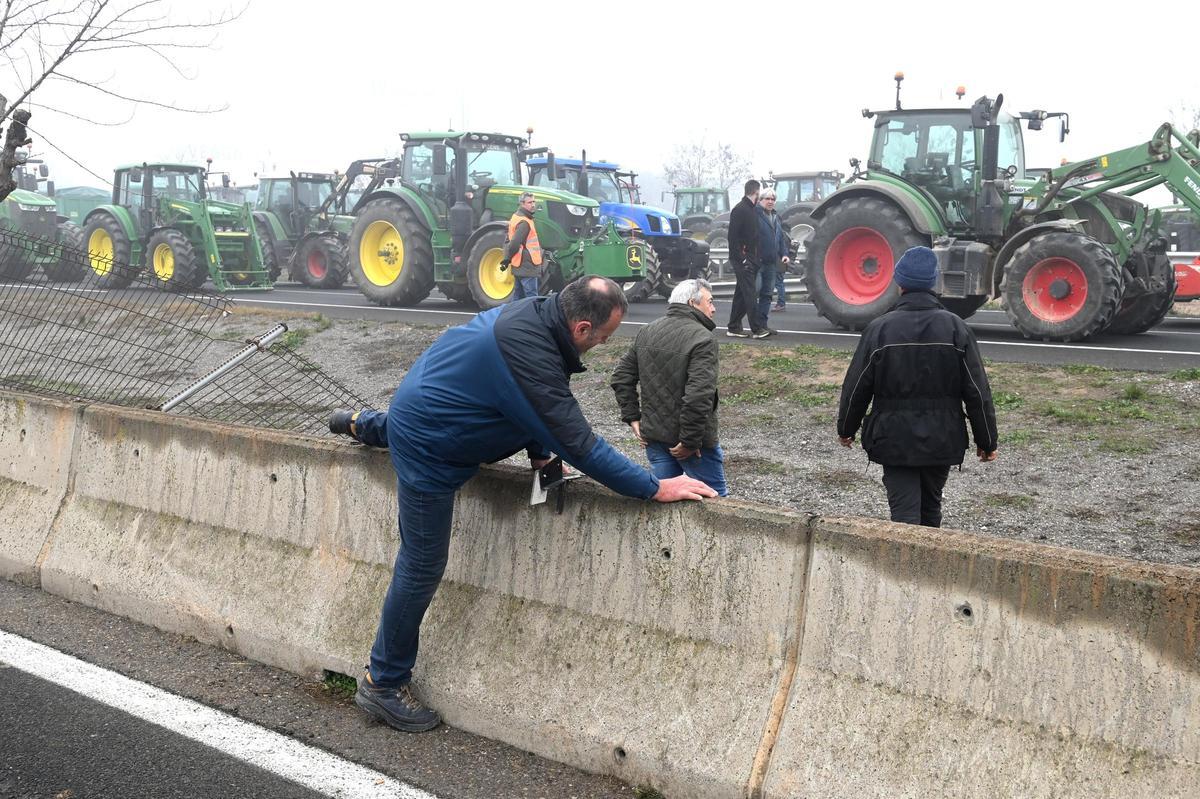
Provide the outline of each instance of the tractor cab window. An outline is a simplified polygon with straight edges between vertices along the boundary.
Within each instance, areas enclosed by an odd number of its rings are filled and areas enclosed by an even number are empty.
[[[144,179],[144,174],[140,171],[136,173],[127,170],[121,173],[117,182],[117,204],[138,211],[143,207]]]
[[[1022,134],[1019,119],[1001,113],[997,164],[1000,171],[1008,170],[1014,178],[1025,178],[1025,169]]]
[[[818,182],[811,178],[780,180],[775,185],[777,199],[777,208],[783,208],[801,202],[812,202],[820,199],[817,193],[818,189]]]
[[[287,213],[291,211],[293,203],[290,182],[286,180],[275,180],[270,186],[269,195],[267,201],[269,209],[281,213]]]
[[[888,171],[898,175],[929,192],[947,209],[969,199],[973,192],[973,174],[976,167],[975,148],[975,133],[967,113],[922,113],[889,118],[877,132],[871,159]]]
[[[616,181],[614,173],[589,170],[587,182],[587,196],[599,202],[606,202],[619,203],[623,202],[620,188]]]
[[[712,192],[690,192],[676,194],[676,215],[682,217],[686,215],[697,214],[715,215],[729,211],[728,200],[726,196]]]
[[[151,170],[152,190],[152,196],[156,198],[165,197],[170,199],[191,202],[199,202],[204,198],[202,177],[199,172],[186,172],[159,168]]]
[[[485,144],[481,145],[473,144],[463,152],[467,165],[467,184],[470,189],[482,189],[497,185],[520,185],[518,163],[515,151],[509,147],[499,147]]]
[[[456,150],[451,147],[444,147],[446,166],[445,174],[435,174],[435,149],[443,147],[440,143],[410,143],[405,148],[401,168],[402,177],[409,182],[415,184],[418,190],[429,198],[448,208],[454,201],[453,182],[455,171]]]
[[[819,198],[823,199],[835,192],[839,187],[839,182],[835,179],[824,178],[819,181],[820,189],[820,194]]]
[[[558,175],[556,179],[551,180],[548,169],[545,165],[540,164],[530,167],[530,185],[540,187],[573,192],[577,189],[578,170],[564,168],[560,165],[557,169]]]
[[[306,208],[315,209],[319,207],[332,192],[332,187],[329,182],[299,181],[297,185],[297,202]]]

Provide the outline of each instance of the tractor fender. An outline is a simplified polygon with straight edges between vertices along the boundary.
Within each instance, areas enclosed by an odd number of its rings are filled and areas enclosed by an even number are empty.
[[[418,193],[402,185],[398,185],[379,189],[360,199],[355,208],[359,212],[369,203],[381,199],[397,199],[405,203],[413,212],[419,222],[430,231],[436,230],[438,227],[435,216],[427,203]]]
[[[933,216],[909,193],[897,187],[883,182],[866,181],[843,186],[820,203],[810,213],[814,219],[821,219],[830,208],[852,197],[869,196],[881,197],[895,205],[905,214],[918,232],[933,236],[945,235],[947,227],[939,212]]]
[[[106,214],[116,219],[131,242],[137,243],[141,238],[137,232],[132,215],[125,207],[117,205],[108,204],[97,207],[88,213],[82,222],[81,227],[85,227],[92,219],[101,214]]]
[[[252,214],[252,221],[263,223],[273,243],[279,239],[273,223],[272,214],[262,211],[254,211]],[[255,233],[258,234],[257,228]]]
[[[487,233],[494,230],[498,230],[507,234],[507,223],[498,221],[492,221],[481,226],[471,233],[464,245],[461,255],[465,259],[473,248],[478,239]]]
[[[1043,233],[1056,230],[1077,232],[1085,225],[1085,220],[1075,219],[1060,219],[1038,223],[1022,229],[1006,241],[999,250],[993,262],[992,273],[993,291],[998,294],[1005,266],[1017,249],[1035,237]]]

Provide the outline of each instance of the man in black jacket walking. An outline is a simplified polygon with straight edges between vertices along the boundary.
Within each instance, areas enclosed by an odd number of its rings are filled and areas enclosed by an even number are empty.
[[[882,464],[892,521],[940,527],[942,493],[951,465],[961,465],[969,442],[963,416],[964,404],[981,462],[997,459],[998,434],[990,388],[974,335],[961,319],[944,308],[932,292],[936,282],[937,256],[927,247],[917,247],[907,250],[896,265],[893,278],[902,296],[892,311],[872,321],[864,331],[843,383],[837,428],[841,445],[850,447],[861,423],[863,446],[870,460]]]
[[[622,421],[629,425],[646,450],[653,474],[661,480],[685,474],[706,484],[721,496],[727,495],[723,452],[719,446],[717,413],[718,345],[713,336],[715,308],[709,284],[702,279],[682,280],[671,293],[667,315],[643,328],[612,374],[611,384],[621,410]]]
[[[770,334],[764,319],[760,319],[757,309],[757,290],[756,281],[759,265],[759,234],[755,208],[761,183],[752,179],[745,184],[745,197],[731,210],[728,232],[729,262],[735,271],[736,283],[727,330],[727,336],[743,338],[764,338]],[[742,327],[743,315],[749,320],[750,332],[746,332]]]

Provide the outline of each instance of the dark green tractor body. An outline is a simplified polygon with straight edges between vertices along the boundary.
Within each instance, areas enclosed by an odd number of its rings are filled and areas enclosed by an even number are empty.
[[[264,262],[273,280],[285,272],[292,279],[312,288],[337,288],[343,285],[349,272],[347,243],[354,219],[327,205],[335,190],[335,177],[329,174],[300,172],[285,177],[261,178],[253,212],[256,230],[262,246]]]

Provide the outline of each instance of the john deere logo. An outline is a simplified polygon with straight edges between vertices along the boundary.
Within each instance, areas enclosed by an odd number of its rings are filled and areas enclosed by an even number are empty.
[[[641,269],[643,265],[642,254],[642,250],[640,245],[631,245],[627,247],[627,260],[628,266],[632,269]]]

